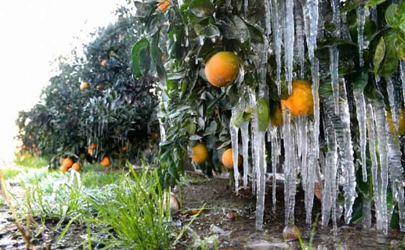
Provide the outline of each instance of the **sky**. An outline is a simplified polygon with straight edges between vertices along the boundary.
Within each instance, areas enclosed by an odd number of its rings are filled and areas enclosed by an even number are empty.
[[[41,0],[37,1],[27,0],[1,0],[0,5],[0,48],[1,52],[0,65],[0,84],[1,88],[0,107],[0,165],[13,160],[16,142],[13,138],[18,133],[15,124],[19,110],[28,110],[39,101],[41,89],[46,86],[51,75],[51,69],[50,62],[61,55],[68,55],[73,48],[75,44],[80,44],[96,27],[105,26],[115,20],[113,12],[118,4],[125,4],[125,0],[109,0],[105,1],[95,0]],[[80,40],[74,38],[79,36]]]

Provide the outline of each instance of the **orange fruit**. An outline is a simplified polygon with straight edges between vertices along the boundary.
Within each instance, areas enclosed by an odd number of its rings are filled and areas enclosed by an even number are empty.
[[[103,59],[101,62],[101,66],[105,66],[106,64],[106,59]]]
[[[398,132],[401,136],[405,135],[405,119],[404,121],[405,113],[405,108],[402,108],[401,113],[399,119],[399,123]],[[387,112],[387,120],[389,128],[389,131],[392,132],[396,129],[395,128],[392,118],[392,114],[391,112]]]
[[[92,155],[93,153],[93,149],[89,148],[87,152],[88,152],[89,155]]]
[[[22,149],[24,150],[28,147],[26,145],[22,145]]]
[[[74,170],[79,171],[80,171],[81,167],[80,163],[78,162],[77,162],[73,164],[72,167]]]
[[[66,172],[70,169],[64,165],[63,164],[60,168],[60,171],[65,173]]]
[[[88,88],[89,86],[88,82],[82,82],[80,86],[80,90],[82,90],[82,91]]]
[[[125,146],[121,148],[123,152],[124,151],[127,151],[127,147]]]
[[[62,166],[66,166],[64,167],[68,168],[72,167],[73,163],[72,159],[69,158],[65,158],[62,163]]]
[[[291,95],[285,100],[281,100],[281,104],[283,112],[287,108],[290,110],[292,115],[295,116],[304,115],[308,115],[313,113],[313,100],[311,84],[309,81],[303,80],[297,80],[293,82],[293,87]]]
[[[209,82],[214,86],[218,87],[222,87],[234,81],[238,76],[241,64],[241,60],[232,52],[227,51],[223,51],[217,53],[210,58],[206,63],[205,70],[205,74]]]
[[[102,160],[100,164],[104,167],[109,167],[110,165],[110,161],[109,157],[105,156]]]
[[[191,157],[193,161],[197,164],[200,164],[206,161],[208,157],[208,151],[207,147],[203,144],[201,143],[197,143],[192,149],[192,153]]]
[[[225,167],[231,169],[233,168],[233,159],[232,155],[233,153],[232,148],[228,148],[222,155],[222,162]],[[239,167],[242,163],[242,157],[239,153],[238,155],[238,165]]]
[[[96,143],[92,143],[89,145],[89,149],[96,149],[97,148],[97,144]]]
[[[275,127],[278,127],[282,125],[283,123],[283,118],[281,109],[279,103],[276,107],[275,111],[272,116],[271,119],[271,125]]]
[[[159,0],[159,4],[158,8],[160,11],[164,11],[168,8],[170,1],[168,0]]]

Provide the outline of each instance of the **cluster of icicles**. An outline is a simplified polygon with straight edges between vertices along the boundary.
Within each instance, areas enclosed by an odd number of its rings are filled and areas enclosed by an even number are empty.
[[[356,189],[356,169],[361,166],[363,181],[372,178],[374,197],[368,202],[363,202],[363,223],[369,227],[372,223],[371,216],[372,205],[374,204],[377,231],[387,234],[392,211],[387,206],[387,196],[389,184],[392,190],[394,200],[398,203],[401,231],[405,230],[404,217],[404,194],[402,182],[402,174],[400,140],[398,132],[399,114],[394,96],[394,79],[387,78],[389,98],[395,131],[389,129],[385,104],[381,101],[366,99],[362,92],[353,92],[355,112],[349,112],[348,92],[345,81],[338,75],[339,49],[330,47],[330,69],[333,97],[324,101],[324,109],[320,111],[319,88],[319,62],[315,56],[316,42],[323,34],[322,8],[330,8],[333,12],[333,21],[338,28],[334,35],[338,38],[349,38],[349,33],[344,24],[345,18],[341,18],[340,7],[340,0],[331,0],[331,6],[327,6],[319,0],[306,0],[303,4],[297,0],[265,0],[265,29],[268,37],[272,37],[272,44],[267,41],[257,48],[259,56],[255,62],[260,70],[261,80],[259,91],[249,91],[234,109],[233,113],[248,106],[252,108],[253,119],[237,127],[230,126],[233,152],[235,186],[238,190],[241,180],[244,186],[248,186],[248,175],[252,176],[252,187],[257,196],[256,219],[256,228],[260,231],[263,227],[263,218],[265,206],[265,196],[266,174],[272,177],[272,186],[273,212],[276,208],[276,191],[277,169],[282,169],[284,180],[285,225],[294,224],[294,214],[297,185],[300,180],[305,193],[306,224],[311,225],[314,200],[315,184],[319,184],[322,195],[322,225],[327,227],[331,220],[335,232],[337,232],[337,222],[343,215],[346,223],[351,222],[354,202],[357,196]],[[288,90],[291,94],[293,77],[293,63],[301,67],[296,78],[304,78],[305,42],[311,67],[312,92],[314,99],[314,119],[309,119],[305,116],[293,117],[288,109],[283,111],[283,124],[280,128],[269,125],[267,131],[260,131],[255,104],[258,99],[269,97],[266,83],[267,61],[268,52],[275,53],[278,93],[281,94],[281,66],[285,67],[285,78],[288,83]],[[362,50],[367,47],[363,38],[364,21],[367,15],[375,15],[375,9],[368,9],[360,5],[357,10],[358,20],[360,65],[362,65]],[[357,116],[359,127],[360,158],[355,162],[350,124],[350,114]],[[319,138],[322,125],[328,152],[320,152]],[[239,173],[237,164],[238,151],[243,153],[243,177]],[[366,156],[367,144],[371,163],[371,173],[367,174]],[[405,64],[401,62],[402,82],[405,87]],[[241,132],[242,150],[238,149],[239,129]],[[344,202],[337,202],[337,198],[340,193],[344,198]],[[271,166],[266,165],[266,152],[268,153]],[[266,135],[271,148],[266,150]],[[245,7],[248,8],[248,1],[245,0]],[[251,151],[249,157],[249,140]],[[249,158],[253,165],[249,166]],[[322,124],[320,117],[322,112]]]

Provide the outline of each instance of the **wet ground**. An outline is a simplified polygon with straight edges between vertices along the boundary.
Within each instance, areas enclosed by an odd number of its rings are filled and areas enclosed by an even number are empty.
[[[243,191],[242,195],[237,195],[228,186],[228,180],[220,179],[213,179],[208,181],[195,183],[182,189],[181,196],[183,207],[190,209],[199,209],[204,203],[207,210],[195,220],[191,228],[199,235],[205,237],[212,235],[219,235],[219,246],[225,249],[301,249],[298,241],[287,241],[283,239],[284,219],[283,188],[280,184],[277,190],[277,208],[275,213],[272,212],[271,195],[266,195],[266,206],[263,231],[258,233],[255,229],[255,199],[249,196],[248,190]],[[317,226],[313,235],[312,247],[316,249],[399,249],[399,245],[404,236],[397,230],[392,229],[388,236],[378,236],[374,228],[365,229],[360,225],[346,226],[341,221],[337,237],[333,235],[332,228],[322,229],[321,226]],[[308,246],[310,231],[305,224],[304,194],[301,189],[296,197],[295,221],[302,235],[304,243]],[[315,198],[313,213],[313,221],[320,212],[321,202]]]
[[[186,185],[179,188],[177,194],[182,204],[182,211],[174,217],[175,221],[183,226],[187,225],[197,211],[205,204],[205,209],[190,227],[195,233],[195,237],[190,231],[185,234],[178,245],[177,249],[187,249],[198,239],[205,243],[199,245],[213,248],[213,239],[217,239],[217,245],[219,249],[301,249],[298,241],[288,241],[283,239],[284,219],[283,190],[281,184],[277,191],[277,209],[275,213],[272,212],[271,195],[266,195],[266,205],[264,230],[259,232],[255,230],[255,199],[248,190],[244,190],[240,195],[236,195],[228,186],[228,179],[214,179],[208,180],[199,178]],[[313,236],[312,248],[317,249],[353,249],[357,250],[376,249],[397,249],[404,236],[397,230],[390,230],[389,236],[378,236],[374,228],[365,229],[360,226],[347,226],[340,222],[338,235],[334,236],[331,228],[323,229],[318,225]],[[48,220],[39,234],[31,235],[33,243],[40,249],[83,249],[82,243],[87,237],[85,225],[72,225],[62,240],[57,243],[57,239],[62,232],[67,222],[62,223],[60,227],[56,228],[57,221]],[[6,206],[0,204],[0,249],[26,249],[23,239],[18,231],[13,219]],[[310,232],[305,223],[305,214],[303,192],[299,190],[296,201],[295,221],[302,235],[304,243],[308,246]],[[315,199],[313,218],[320,212],[320,201]],[[102,247],[95,244],[92,249],[98,249]],[[35,223],[41,224],[40,220]]]

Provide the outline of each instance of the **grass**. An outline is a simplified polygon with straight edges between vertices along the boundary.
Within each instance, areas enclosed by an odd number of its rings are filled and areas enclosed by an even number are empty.
[[[36,155],[31,155],[27,153],[23,154],[20,153],[16,154],[15,163],[18,166],[26,167],[31,168],[43,168],[43,167],[48,165],[48,163],[45,159],[41,158]]]
[[[176,229],[170,222],[170,215],[169,204],[165,204],[164,199],[168,200],[169,193],[161,188],[159,184],[159,179],[156,171],[145,171],[138,174],[133,171],[130,174],[122,175],[122,179],[115,184],[105,186],[100,196],[95,197],[89,196],[89,202],[95,207],[98,212],[97,216],[93,218],[89,218],[88,221],[96,226],[98,234],[94,236],[93,241],[102,241],[106,248],[131,249],[171,249],[174,239],[173,231]],[[101,237],[109,234],[109,238],[103,238]]]
[[[2,169],[4,179],[7,180],[15,178],[20,172],[18,169],[4,168],[6,169]]]
[[[14,171],[6,174],[10,177],[19,173],[17,178],[20,182],[21,187],[25,190],[25,197],[14,197],[19,209],[19,217],[24,220],[29,217],[41,222],[36,224],[34,235],[39,235],[45,226],[51,226],[54,233],[58,234],[58,243],[67,234],[72,224],[82,224],[87,230],[87,237],[83,241],[82,245],[87,247],[99,243],[104,244],[106,248],[131,249],[171,249],[176,241],[176,237],[179,233],[177,228],[171,221],[169,205],[164,201],[169,199],[169,192],[161,188],[156,170],[148,170],[148,166],[142,166],[147,170],[136,173],[130,165],[131,172],[112,172],[95,164],[83,167],[80,173],[74,172],[63,173],[58,170],[51,170],[44,168],[19,167]],[[26,159],[25,162],[36,163],[33,159]],[[50,219],[53,223],[47,224]]]

